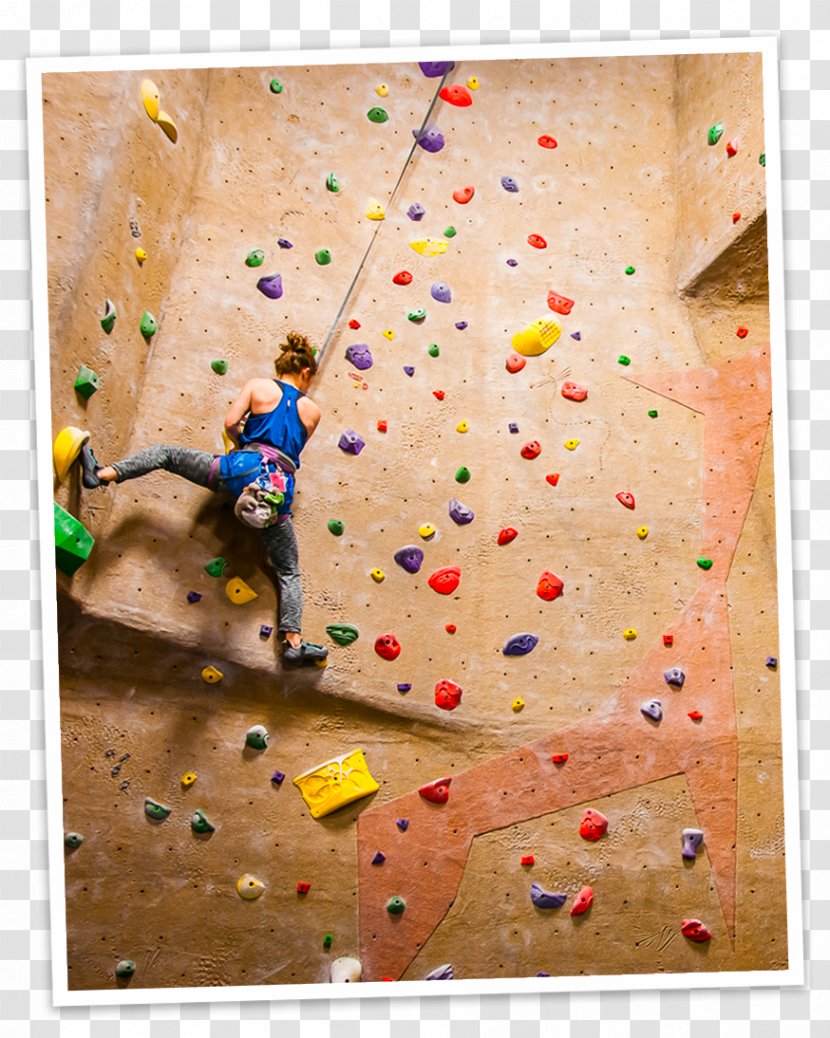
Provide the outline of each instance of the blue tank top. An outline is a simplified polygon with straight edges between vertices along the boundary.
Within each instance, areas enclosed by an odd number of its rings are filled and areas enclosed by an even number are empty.
[[[270,445],[286,454],[294,463],[296,467],[300,467],[299,456],[306,442],[308,433],[300,418],[297,409],[297,401],[305,395],[293,385],[274,379],[275,383],[282,388],[282,396],[277,406],[269,412],[258,414],[250,414],[240,437],[240,444],[255,443],[262,443]]]

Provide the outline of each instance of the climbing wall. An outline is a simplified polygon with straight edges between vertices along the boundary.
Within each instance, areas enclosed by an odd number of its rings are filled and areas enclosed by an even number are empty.
[[[778,690],[771,447],[761,74],[756,55],[462,62],[442,80],[407,64],[46,76],[44,98],[54,425],[87,428],[102,462],[158,441],[222,452],[221,419],[242,382],[269,370],[283,332],[296,327],[321,345],[335,324],[312,394],[325,416],[302,459],[295,510],[306,599],[305,636],[331,646],[328,667],[284,674],[273,635],[275,591],[257,535],[239,526],[228,503],[165,473],[82,496],[74,474],[55,495],[97,538],[91,556],[70,580],[59,574],[66,828],[86,837],[66,858],[71,987],[327,982],[333,957],[357,956],[367,979],[420,979],[447,962],[458,977],[783,968],[786,964]],[[290,778],[359,747],[380,787],[374,795],[315,821]],[[140,82],[150,76],[178,133],[174,145],[142,108]],[[540,355],[525,354],[537,319],[557,322],[559,339]],[[85,402],[71,388],[79,363],[101,375],[101,388]],[[241,577],[258,597],[238,606],[224,593],[228,578]],[[598,841],[579,835],[586,808],[609,820]],[[427,802],[417,788],[452,776],[447,803]],[[701,919],[714,937],[699,943],[680,934],[683,919]],[[682,828],[703,830],[699,852],[682,858]],[[359,636],[345,646],[325,634],[327,625],[350,625]],[[272,732],[266,750],[244,745],[254,723]],[[255,901],[236,892],[243,873],[266,886]],[[201,807],[217,831],[192,833],[189,817]],[[268,299],[256,282],[279,273],[283,295]],[[119,313],[109,337],[99,327],[107,297]],[[456,566],[457,587],[442,595],[435,574]],[[145,816],[145,796],[173,810],[162,820]],[[569,914],[586,886],[595,897],[587,914]],[[368,347],[371,367],[350,363],[346,349]],[[751,925],[757,902],[770,914],[763,936]],[[138,964],[131,980],[112,978],[122,958]],[[157,319],[152,337],[138,330],[145,310]],[[218,556],[228,563],[219,578],[204,570]],[[544,892],[564,895],[564,906],[545,907]],[[201,680],[207,666],[224,675],[217,685]]]

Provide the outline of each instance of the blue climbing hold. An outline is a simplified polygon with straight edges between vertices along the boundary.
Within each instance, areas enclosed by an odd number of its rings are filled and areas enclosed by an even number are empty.
[[[518,183],[514,177],[505,175],[501,177],[501,185],[505,191],[512,193],[519,193],[519,187]]]
[[[434,283],[431,287],[431,296],[437,301],[444,303],[451,303],[452,297],[450,287],[444,282],[439,281]]]
[[[415,369],[413,366],[405,365],[402,370],[410,377],[414,376]]]
[[[539,641],[539,637],[533,634],[527,633],[520,633],[510,637],[503,648],[503,654],[509,656],[516,656],[525,655],[529,653],[535,648]]]

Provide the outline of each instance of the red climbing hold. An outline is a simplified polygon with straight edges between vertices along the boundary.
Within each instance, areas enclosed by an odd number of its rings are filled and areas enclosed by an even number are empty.
[[[533,855],[529,855],[525,856],[522,856],[520,863],[523,866],[531,866],[535,863],[535,859]]]
[[[633,510],[635,509],[635,500],[633,495],[629,492],[620,492],[616,494],[616,498],[622,505],[628,509]]]
[[[709,940],[712,936],[711,932],[707,929],[701,921],[692,919],[683,919],[681,925],[681,933],[690,940],[698,942],[704,942]]]
[[[546,480],[550,485],[555,487],[558,483],[560,477],[560,473],[551,473],[546,475]]]
[[[418,789],[419,795],[424,799],[430,802],[438,804],[443,804],[447,802],[449,797],[449,789],[452,779],[451,777],[445,777],[424,785]]]
[[[737,154],[738,148],[738,142],[737,137],[727,142],[726,146],[726,150],[728,157],[733,157]]]
[[[468,186],[455,191],[452,196],[454,201],[459,204],[466,204],[471,201],[475,193],[475,188],[472,186]]]
[[[508,527],[501,530],[498,535],[498,545],[506,545],[516,538],[518,532],[516,529]]]
[[[587,808],[583,813],[579,828],[580,835],[586,840],[592,842],[596,842],[607,832],[608,824],[607,818],[601,813],[593,809]]]
[[[311,885],[310,883],[301,881],[297,883],[297,893],[304,895],[310,891]]]
[[[348,323],[349,328],[356,330],[361,327],[360,322],[355,319],[351,319]]]
[[[378,636],[375,642],[375,651],[381,658],[391,661],[396,659],[399,655],[401,651],[401,646],[394,634],[389,633]]]
[[[562,384],[561,395],[565,398],[578,402],[582,402],[587,398],[588,392],[587,388],[571,381],[567,381]]]
[[[439,97],[443,100],[455,106],[464,107],[472,105],[472,98],[467,87],[459,84],[447,84],[439,91]]]
[[[536,592],[537,596],[546,601],[552,601],[559,597],[563,590],[564,586],[564,582],[557,576],[549,571],[545,571],[541,575],[537,584]]]
[[[732,214],[732,220],[733,224],[736,224],[741,218],[741,212],[737,211]]]
[[[530,441],[521,448],[521,456],[526,459],[531,460],[536,458],[541,452],[541,444],[537,441]]]
[[[570,916],[580,915],[586,912],[592,905],[594,895],[591,886],[585,886],[579,892],[576,897],[575,902],[570,912]]]
[[[743,326],[739,326],[736,332],[737,336],[742,339],[746,337],[749,333],[749,329]]]
[[[452,594],[458,587],[460,580],[460,567],[454,566],[450,566],[439,569],[432,573],[428,580],[429,586],[435,591],[440,594],[447,595]]]
[[[454,682],[448,679],[442,679],[435,685],[435,705],[440,708],[446,710],[453,710],[459,705],[462,694],[462,688]]]
[[[673,634],[665,634],[662,636],[664,647],[673,647]]]
[[[551,757],[551,759],[554,764],[561,765],[567,761],[569,757],[569,753],[562,753],[560,754],[556,754]]]
[[[700,711],[694,710],[688,713],[689,718],[694,721],[699,721],[703,719],[703,715]]]
[[[440,401],[445,398],[445,392],[442,390],[434,390],[433,393],[434,397]]]
[[[449,623],[445,625],[445,631],[450,634],[455,634],[457,630],[456,624]]]
[[[527,237],[528,244],[537,249],[544,249],[548,246],[546,240],[541,236],[537,234],[532,234]]]
[[[377,430],[384,433],[387,432],[388,425],[386,420],[378,420],[377,425]]]
[[[558,142],[550,135],[541,135],[537,141],[538,145],[547,149],[553,149],[558,146]]]
[[[525,358],[517,354],[513,353],[508,356],[505,364],[507,372],[516,373],[522,370],[526,364]]]
[[[549,308],[553,311],[563,315],[567,315],[571,313],[572,308],[574,304],[574,300],[570,299],[551,290],[548,294],[547,300]]]
[[[395,285],[409,285],[412,281],[412,275],[409,271],[401,270],[393,276],[392,280]]]

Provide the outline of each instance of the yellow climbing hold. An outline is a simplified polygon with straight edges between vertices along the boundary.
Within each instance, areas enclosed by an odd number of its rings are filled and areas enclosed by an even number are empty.
[[[543,317],[533,322],[527,327],[514,335],[512,339],[512,348],[518,353],[524,356],[537,356],[544,353],[559,339],[561,332],[561,327],[556,321]]]
[[[187,772],[181,777],[180,782],[184,788],[189,788],[197,781],[197,774],[194,772]]]
[[[478,78],[472,75],[467,81],[467,87],[472,90],[477,90],[480,85]]]
[[[460,433],[464,433],[468,432],[469,428],[469,422],[466,420],[461,420],[456,427],[456,431]]]
[[[512,703],[512,710],[517,713],[523,709],[525,705],[524,701],[521,697],[517,697]]]
[[[361,749],[356,749],[310,769],[294,779],[293,783],[300,790],[313,818],[318,818],[354,801],[377,791],[380,787],[370,773]]]
[[[70,468],[78,457],[82,447],[90,439],[90,434],[75,427],[67,426],[59,432],[53,444],[53,462],[58,479],[61,483],[67,478]]]
[[[239,577],[233,577],[227,583],[225,589],[228,599],[235,604],[244,604],[256,598],[257,594],[246,582]]]
[[[642,526],[637,529],[637,535],[639,539],[643,540],[648,536],[649,530],[649,526]]]
[[[637,629],[630,628],[623,631],[623,636],[626,640],[631,641],[635,640],[637,636]]]
[[[165,111],[159,111],[157,120],[158,124],[171,142],[175,144],[177,142],[178,132],[175,124],[170,116]]]
[[[420,254],[426,256],[431,257],[446,253],[449,241],[443,239],[429,238],[423,238],[410,241],[410,247]]]
[[[370,574],[373,580],[377,583],[382,582],[385,578],[385,574],[381,569],[376,567],[371,570]]]
[[[382,333],[386,339],[391,340],[395,338],[395,333],[393,329],[385,329]]]
[[[223,677],[223,673],[210,664],[201,671],[201,676],[204,681],[209,684],[215,684],[221,681]]]
[[[261,896],[265,889],[265,884],[250,874],[244,873],[239,879],[237,883],[237,890],[240,897],[246,900],[253,900]]]
[[[418,531],[419,535],[424,539],[428,539],[434,536],[436,532],[436,527],[431,523],[425,523],[419,526]]]
[[[143,262],[147,260],[148,256],[147,252],[141,247],[137,247],[135,251],[135,258],[139,264],[143,264]]]
[[[157,122],[159,117],[160,105],[160,95],[157,87],[155,83],[148,79],[144,79],[141,84],[141,97],[146,113],[153,122]]]
[[[580,442],[579,439],[573,438],[565,441],[564,445],[567,449],[572,451],[576,449]]]
[[[389,87],[384,83],[380,83],[374,88],[377,95],[383,97],[388,96],[389,92]]]
[[[385,219],[385,211],[383,206],[379,201],[372,199],[370,201],[366,211],[366,215],[369,219],[379,221]]]

